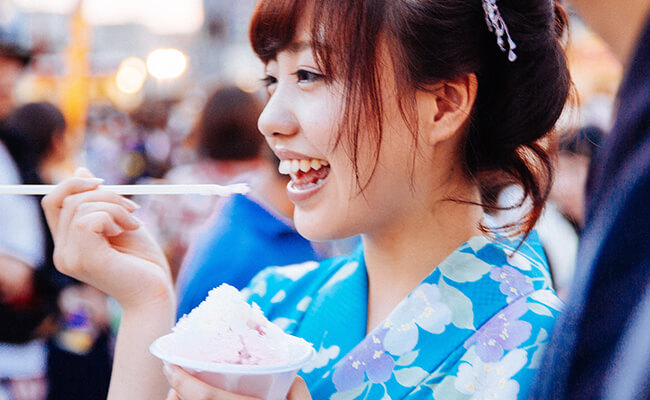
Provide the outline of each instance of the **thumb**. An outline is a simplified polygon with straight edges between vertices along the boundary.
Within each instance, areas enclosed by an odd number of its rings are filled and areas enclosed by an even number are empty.
[[[291,387],[287,396],[287,400],[311,400],[312,398],[310,394],[309,390],[305,382],[302,378],[298,376],[294,381]]]

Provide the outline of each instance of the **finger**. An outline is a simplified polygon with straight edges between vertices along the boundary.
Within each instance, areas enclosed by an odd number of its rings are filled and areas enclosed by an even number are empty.
[[[140,227],[141,223],[131,212],[123,207],[123,206],[112,203],[104,202],[88,202],[80,204],[77,208],[77,211],[75,215],[76,218],[80,218],[92,213],[103,212],[111,216],[116,225],[120,227],[124,230],[135,230]]]
[[[165,365],[164,372],[169,382],[173,389],[180,398],[185,399],[223,400],[257,400],[254,398],[232,393],[216,388],[205,383],[194,377],[180,368],[172,365]]]
[[[115,221],[110,214],[104,211],[99,211],[79,217],[74,224],[74,228],[80,232],[87,232],[110,237],[119,235],[125,231],[115,222]]]
[[[54,235],[55,244],[60,245],[66,243],[72,221],[78,211],[78,207],[84,204],[96,202],[115,204],[125,208],[129,212],[135,211],[138,207],[136,203],[117,194],[110,192],[98,190],[83,192],[67,196],[63,201],[59,213],[57,230],[53,231]]]
[[[172,389],[171,388],[167,395],[166,400],[179,400],[178,396],[177,396],[175,391]]]
[[[60,184],[49,194],[44,197],[41,202],[48,224],[52,232],[57,232],[58,228],[59,217],[64,200],[69,196],[73,194],[89,191],[97,188],[104,180],[97,178],[83,178],[75,177],[66,180]]]
[[[291,387],[287,396],[287,400],[311,400],[311,396],[308,388],[305,382],[302,378],[298,376],[294,381]]]

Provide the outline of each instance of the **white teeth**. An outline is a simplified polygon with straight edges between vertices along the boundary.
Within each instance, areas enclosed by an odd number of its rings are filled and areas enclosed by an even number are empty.
[[[284,175],[295,174],[299,171],[301,171],[305,173],[312,169],[317,171],[324,166],[329,166],[328,162],[324,160],[313,159],[309,160],[305,159],[298,160],[297,158],[292,160],[284,160],[280,161],[278,168],[279,173]]]
[[[303,159],[304,160],[300,160],[300,169],[301,171],[306,173],[307,172],[311,169],[311,162]]]
[[[300,161],[298,160],[292,160],[291,163],[291,173],[295,173],[294,174],[298,172],[300,168]]]
[[[291,161],[287,160],[282,160],[279,165],[279,166],[278,170],[280,174],[286,175],[290,174],[291,166]]]

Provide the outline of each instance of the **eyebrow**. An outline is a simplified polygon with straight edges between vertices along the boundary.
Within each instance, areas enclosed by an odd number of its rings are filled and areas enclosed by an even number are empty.
[[[292,42],[285,50],[289,52],[295,54],[299,53],[307,49],[311,48],[311,44],[309,42],[305,41],[299,41],[297,42]]]

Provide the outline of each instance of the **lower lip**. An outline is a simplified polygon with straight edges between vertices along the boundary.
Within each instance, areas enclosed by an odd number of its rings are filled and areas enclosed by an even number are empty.
[[[316,193],[320,191],[327,181],[327,177],[319,183],[308,188],[304,189],[298,189],[293,186],[293,182],[290,181],[287,185],[286,191],[289,199],[294,203],[304,202],[315,195]]]

